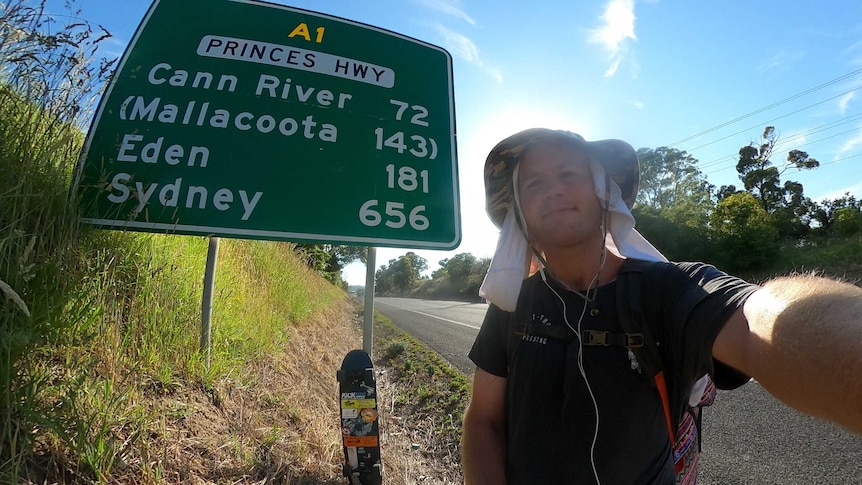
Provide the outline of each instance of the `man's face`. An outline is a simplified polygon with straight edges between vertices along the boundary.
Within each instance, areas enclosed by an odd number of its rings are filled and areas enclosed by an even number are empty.
[[[595,193],[588,157],[574,146],[559,142],[552,142],[538,145],[529,149],[520,161],[518,187],[522,211],[528,228],[529,238],[543,252],[555,247],[568,247],[582,243],[591,238],[601,238],[601,204]]]

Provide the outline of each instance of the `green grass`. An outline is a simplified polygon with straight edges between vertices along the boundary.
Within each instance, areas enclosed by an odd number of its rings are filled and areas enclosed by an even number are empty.
[[[420,421],[427,418],[433,419],[436,434],[440,436],[441,441],[448,443],[452,449],[460,450],[461,426],[463,414],[470,396],[471,388],[464,374],[453,367],[435,352],[416,339],[395,326],[387,317],[376,313],[374,322],[375,342],[375,354],[380,356],[380,363],[391,369],[396,391],[395,402],[399,414],[410,416],[411,420]]]
[[[134,403],[141,395],[169,395],[184,383],[198,381],[215,395],[213,380],[242,373],[245,362],[263,359],[279,350],[289,337],[290,328],[303,317],[344,297],[341,291],[326,284],[291,257],[290,244],[223,241],[216,277],[211,364],[205,367],[199,347],[201,283],[207,248],[206,238],[98,232],[84,229],[77,248],[83,255],[76,266],[67,268],[78,286],[71,287],[76,297],[65,306],[68,311],[45,321],[44,328],[63,328],[52,338],[30,344],[38,359],[21,359],[19,367],[33,376],[24,387],[31,394],[23,412],[35,419],[16,422],[16,433],[31,436],[34,429],[43,429],[43,439],[56,440],[71,462],[61,464],[76,474],[101,482],[109,475],[114,464],[122,461],[148,424],[145,411]],[[29,446],[24,445],[13,459],[27,454]],[[44,361],[55,362],[50,368],[44,367]]]
[[[131,478],[128,483],[159,482],[178,467],[164,459],[169,441],[164,434],[206,409],[228,406],[246,405],[243,399],[255,398],[261,391],[249,389],[263,369],[281,378],[298,370],[283,367],[285,343],[309,346],[307,319],[338,317],[345,295],[305,266],[295,253],[293,244],[222,239],[216,272],[210,356],[205,359],[199,345],[202,286],[208,238],[96,230],[78,223],[78,210],[68,199],[75,164],[80,153],[94,98],[109,74],[111,63],[90,57],[107,34],[83,21],[62,25],[43,13],[41,2],[10,0],[0,12],[0,276],[0,483],[116,483],[120,474]],[[297,428],[311,428],[285,389],[262,389],[278,409],[287,408],[285,422]],[[248,463],[266,461],[269,451],[258,456],[248,453],[249,437],[259,433],[236,422],[225,440],[236,440],[237,455]],[[296,441],[297,431],[273,427],[259,439],[260,449],[285,448],[285,442]],[[332,356],[319,354],[314,363],[325,366]],[[282,419],[276,411],[262,418]],[[313,442],[316,450],[329,445]]]
[[[74,478],[75,483],[106,482],[118,464],[124,464],[143,445],[141,436],[154,419],[141,404],[142,396],[169,395],[184,383],[198,382],[217,399],[214,380],[242,374],[247,363],[264,359],[285,345],[296,323],[344,298],[344,293],[316,276],[294,256],[292,244],[222,239],[215,283],[210,366],[206,365],[199,348],[202,283],[208,247],[208,238],[104,231],[78,225],[76,208],[67,203],[71,174],[83,137],[74,127],[38,115],[34,104],[4,91],[0,103],[0,394],[0,483],[14,483],[34,469]]]
[[[795,245],[788,247],[782,248],[780,260],[782,268],[814,268],[834,265],[834,261],[846,266],[857,266],[862,265],[862,234],[858,237],[844,238],[832,238],[819,240],[813,243]]]
[[[783,245],[777,257],[769,267],[763,270],[750,272],[740,272],[739,276],[755,282],[762,282],[772,277],[794,273],[813,272],[820,275],[841,279],[857,284],[862,283],[862,238],[856,236],[847,238],[830,237]]]

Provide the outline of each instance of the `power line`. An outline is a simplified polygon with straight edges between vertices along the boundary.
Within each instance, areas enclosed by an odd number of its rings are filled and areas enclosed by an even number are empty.
[[[828,165],[839,162],[849,159],[862,156],[862,152],[858,154],[852,155],[842,158],[831,161],[830,162],[822,163],[821,166]]]
[[[694,148],[687,150],[689,152],[705,147],[751,130],[763,126],[792,115],[835,99],[856,91],[862,89],[862,85],[853,89],[829,98],[791,112],[742,130],[704,144],[698,146]]]
[[[829,86],[856,75],[862,73],[862,69],[859,69],[819,85],[801,92],[777,102],[771,104],[721,124],[667,145],[669,148],[712,132],[738,122],[775,107],[806,95],[818,90]]]
[[[797,133],[792,135],[787,138],[781,139],[775,144],[774,149],[779,149],[791,144],[792,141],[809,135],[822,132],[862,118],[862,113],[847,117]],[[708,162],[698,163],[698,167],[702,169],[708,167],[718,165],[724,162],[732,160],[738,157],[738,152],[730,155],[725,156],[714,159]],[[845,131],[828,137],[806,142],[795,146],[797,147],[807,146],[814,143],[862,129],[862,127],[858,127],[851,130]]]
[[[797,133],[785,139],[777,141],[776,147],[780,147],[790,143],[792,140],[831,129],[857,120],[862,118],[862,113],[861,113],[844,118]],[[811,143],[810,141],[798,146],[803,146]]]
[[[799,145],[797,146],[803,146],[823,141],[832,138],[856,131],[862,129],[862,127],[857,127],[857,128],[816,140]],[[830,162],[820,163],[818,168],[852,158],[862,156],[862,153],[853,155],[831,161]],[[726,170],[735,167],[734,165],[731,165],[712,171],[704,174],[707,175]],[[791,173],[802,171],[802,169],[791,170],[790,174]]]

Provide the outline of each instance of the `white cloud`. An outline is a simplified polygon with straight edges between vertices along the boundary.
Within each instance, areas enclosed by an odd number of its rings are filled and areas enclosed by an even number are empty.
[[[594,30],[591,35],[591,42],[598,43],[604,45],[610,52],[614,53],[619,51],[623,42],[627,39],[636,39],[634,32],[634,26],[635,18],[633,10],[634,6],[634,0],[611,0],[607,6],[602,17],[604,24],[601,28]]]
[[[834,190],[828,193],[822,195],[818,197],[813,197],[814,200],[834,200],[840,198],[844,196],[848,193],[857,197],[858,198],[862,197],[862,181],[853,185],[843,188]]]
[[[417,3],[426,7],[460,19],[465,21],[472,25],[476,25],[476,21],[464,11],[462,3],[458,0],[416,0]]]
[[[839,104],[840,114],[844,114],[850,101],[855,97],[855,92],[850,92],[842,96],[839,100]]]
[[[603,25],[591,32],[589,39],[591,43],[600,44],[608,51],[611,61],[611,65],[605,73],[606,78],[615,74],[624,55],[626,46],[625,42],[629,39],[633,41],[637,39],[634,32],[634,26],[636,18],[634,14],[634,0],[610,0],[602,16]]]
[[[620,58],[616,58],[608,68],[605,72],[604,76],[607,77],[611,77],[615,74],[619,67],[621,60]]]
[[[793,134],[785,138],[785,143],[782,143],[782,139],[774,146],[783,148],[786,144],[788,148],[787,153],[792,150],[797,149],[806,145],[808,141],[808,136],[803,132]]]
[[[862,51],[862,41],[857,41],[844,49],[844,55],[846,56],[855,55]]]
[[[858,145],[862,144],[862,134],[860,134],[846,141],[840,148],[834,158],[835,161],[840,158],[844,155],[852,150]]]
[[[466,36],[451,30],[441,25],[437,26],[438,31],[443,37],[447,48],[455,55],[469,62],[477,62],[479,59],[478,47]]]
[[[499,82],[503,83],[503,77],[499,70],[486,65],[480,55],[479,50],[475,43],[466,36],[438,24],[437,29],[438,33],[442,36],[446,47],[452,54],[476,65],[493,77]]]
[[[634,101],[634,105],[637,109],[641,109],[645,108],[646,104],[641,101],[638,100]]]
[[[785,52],[778,52],[768,59],[764,60],[760,60],[756,67],[759,72],[764,73],[768,71],[779,67],[783,65],[788,62],[787,55]]]
[[[840,56],[840,58],[844,59],[849,65],[853,66],[857,65],[862,64],[862,40],[859,40],[845,48]],[[862,29],[854,29],[857,31],[862,30]]]
[[[761,73],[766,73],[773,70],[784,71],[791,69],[793,65],[798,63],[804,59],[807,53],[804,50],[799,49],[788,52],[783,50],[775,52],[770,58],[756,58],[754,68]]]
[[[99,54],[109,59],[114,58],[119,58],[124,52],[127,46],[128,42],[124,40],[114,37],[110,37],[100,42],[98,49]]]

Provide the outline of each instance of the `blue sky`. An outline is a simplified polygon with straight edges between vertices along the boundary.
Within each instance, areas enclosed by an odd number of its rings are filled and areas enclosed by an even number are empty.
[[[779,6],[732,0],[721,2],[678,2],[651,0],[494,2],[462,0],[311,1],[277,2],[386,28],[447,49],[453,58],[463,240],[460,247],[451,252],[416,250],[435,269],[439,260],[464,251],[484,258],[493,255],[497,232],[484,213],[482,169],[486,154],[497,141],[521,129],[537,126],[574,130],[588,139],[622,138],[637,148],[669,146],[691,152],[713,185],[740,184],[734,169],[738,148],[759,138],[764,126],[775,125],[781,137],[774,161],[782,161],[789,149],[802,149],[821,162],[821,168],[806,172],[786,172],[782,179],[799,181],[813,200],[838,197],[845,192],[862,195],[862,2],[846,0],[828,2],[786,1]],[[77,0],[83,18],[103,25],[115,36],[104,45],[103,54],[119,57],[151,2],[142,0]],[[350,284],[365,284],[365,265],[352,264],[344,274]],[[403,254],[409,249],[379,248],[377,267]],[[62,1],[52,0],[47,8],[63,17]]]

